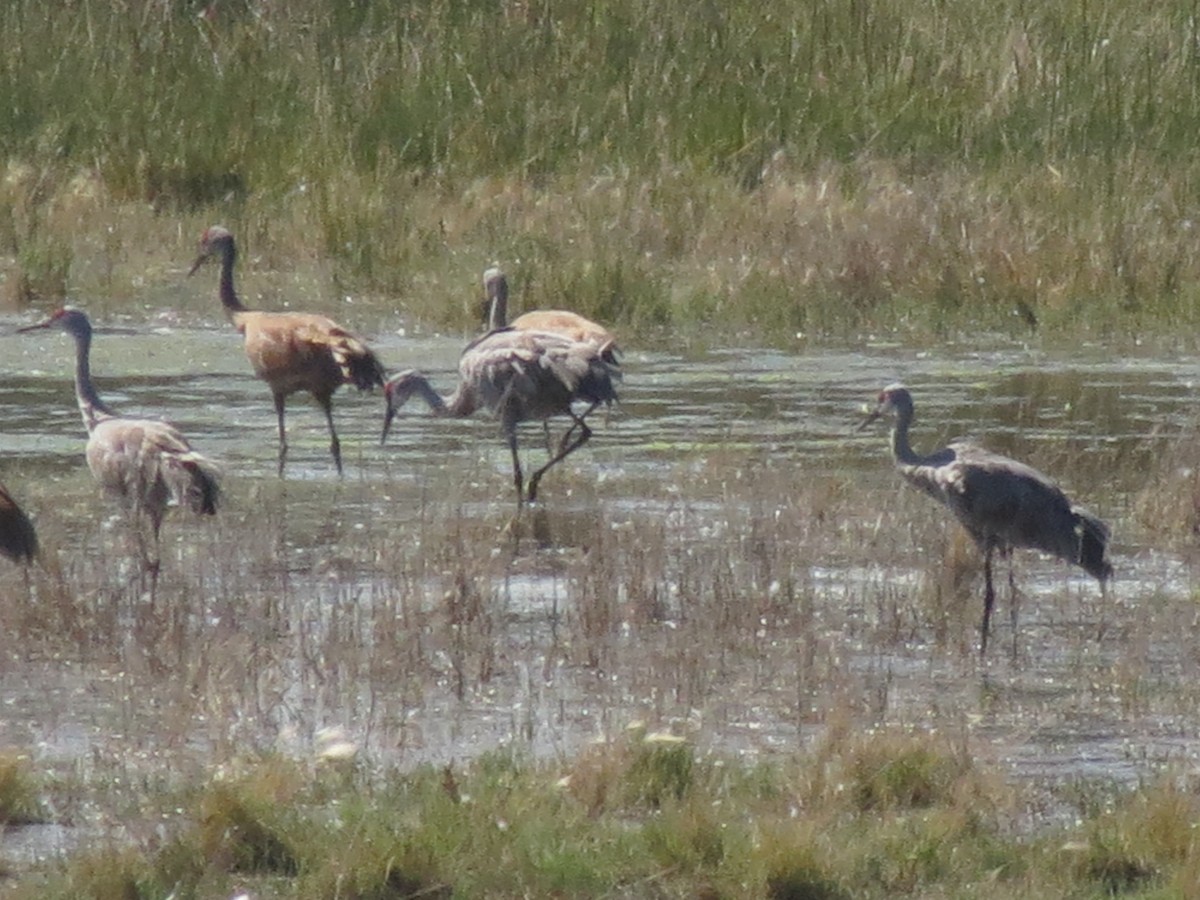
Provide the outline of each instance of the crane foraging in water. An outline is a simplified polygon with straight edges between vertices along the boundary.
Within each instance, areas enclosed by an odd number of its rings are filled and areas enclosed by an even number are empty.
[[[510,325],[507,321],[508,285],[506,274],[497,266],[491,266],[482,273],[489,330],[493,331],[509,327],[519,331],[537,331],[559,334],[577,342],[590,343],[597,347],[602,358],[611,365],[618,365],[619,350],[614,336],[608,329],[583,316],[573,312],[555,309],[530,311],[518,316]]]
[[[603,359],[597,346],[571,340],[558,334],[507,329],[489,332],[466,346],[459,360],[459,383],[454,393],[446,398],[436,392],[423,374],[410,370],[395,376],[385,384],[386,410],[380,444],[385,443],[395,415],[413,394],[420,396],[438,417],[465,418],[482,408],[491,411],[498,419],[512,455],[513,475],[519,503],[536,501],[539,483],[545,472],[587,442],[592,434],[585,417],[600,404],[609,405],[618,398],[614,383],[620,379],[619,369]],[[518,450],[517,425],[524,421],[543,421],[555,415],[569,416],[573,422],[548,461],[529,477],[527,494]],[[572,408],[572,401],[586,402],[587,409],[577,414]]]
[[[1038,549],[1082,568],[1100,582],[1102,591],[1113,570],[1106,556],[1111,532],[1108,525],[1092,514],[1072,504],[1064,492],[1045,475],[1031,467],[967,442],[955,442],[926,456],[912,450],[908,434],[915,406],[907,388],[895,383],[879,393],[876,406],[859,430],[884,417],[894,418],[890,444],[897,469],[906,480],[946,506],[968,532],[984,556],[985,591],[980,653],[986,653],[990,619],[995,597],[992,574],[992,558],[997,552],[1008,557],[1014,548]],[[1010,567],[1010,590],[1015,590]]]
[[[234,286],[234,269],[237,253],[233,235],[223,226],[211,226],[202,235],[199,254],[188,274],[194,274],[206,260],[216,257],[220,259],[219,298],[229,319],[244,337],[245,353],[258,378],[266,382],[272,393],[277,416],[279,441],[278,472],[282,477],[288,450],[285,425],[285,400],[288,395],[301,391],[309,392],[324,412],[331,438],[330,449],[339,476],[343,473],[339,439],[333,422],[332,396],[341,385],[350,384],[364,391],[383,385],[386,373],[381,362],[365,342],[325,316],[315,314],[248,310],[240,300]]]
[[[88,437],[85,459],[93,476],[108,494],[116,496],[132,514],[139,547],[146,566],[157,578],[159,534],[168,506],[173,503],[204,515],[216,514],[219,497],[219,471],[212,461],[194,450],[179,429],[163,421],[122,417],[102,401],[92,383],[90,373],[91,324],[85,312],[68,306],[62,308],[43,321],[18,330],[22,332],[58,327],[73,337],[76,345],[75,394]],[[142,514],[149,520],[154,548],[152,554],[147,550],[139,521]]]
[[[0,485],[0,554],[17,563],[31,563],[38,553],[38,541],[33,524],[1,482]]]

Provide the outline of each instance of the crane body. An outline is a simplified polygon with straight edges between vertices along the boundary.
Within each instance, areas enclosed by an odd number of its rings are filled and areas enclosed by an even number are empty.
[[[573,422],[548,461],[529,477],[527,500],[535,502],[539,484],[545,472],[584,444],[592,434],[585,417],[600,404],[609,405],[617,399],[615,383],[621,377],[618,369],[602,358],[599,348],[589,343],[576,342],[557,334],[509,329],[492,331],[469,344],[460,357],[458,387],[448,398],[437,393],[423,374],[410,370],[393,377],[385,386],[387,405],[381,442],[385,442],[395,416],[413,394],[422,398],[436,416],[464,418],[483,408],[497,417],[512,455],[513,475],[519,503],[526,499],[524,477],[518,450],[517,426],[524,421],[544,421],[556,415],[569,416]],[[586,402],[588,408],[577,414],[572,408],[572,401]]]
[[[4,486],[0,483],[0,554],[17,563],[29,563],[38,555],[38,540],[33,523]]]
[[[145,546],[141,528],[136,528],[145,564],[157,574],[159,533],[169,505],[175,504],[202,515],[216,514],[220,495],[219,470],[211,460],[194,450],[185,436],[176,427],[164,421],[120,416],[100,398],[90,378],[91,323],[83,311],[65,306],[43,321],[19,330],[25,332],[47,328],[59,328],[73,337],[76,344],[75,395],[88,436],[86,458],[90,472],[106,493],[115,497],[132,513],[135,524],[143,517],[149,521],[154,548],[152,554]]]
[[[1075,505],[1050,478],[1030,466],[964,441],[956,442],[925,456],[911,449],[908,432],[915,412],[911,395],[903,385],[891,384],[879,394],[876,407],[859,429],[883,417],[892,417],[891,448],[897,470],[908,482],[946,506],[972,538],[984,557],[985,591],[980,653],[986,653],[990,619],[995,597],[991,562],[996,553],[1007,557],[1014,548],[1037,549],[1079,566],[1105,586],[1113,571],[1106,554],[1111,534],[1109,526],[1091,513]]]
[[[266,382],[271,392],[277,417],[279,442],[278,473],[283,474],[288,450],[285,422],[285,404],[287,396],[302,391],[310,393],[324,413],[331,439],[330,452],[339,476],[343,473],[340,444],[332,415],[332,396],[340,386],[348,384],[364,391],[383,385],[386,373],[382,363],[365,342],[329,318],[318,314],[248,310],[235,290],[234,273],[237,251],[233,235],[222,226],[211,226],[202,235],[199,254],[188,274],[194,274],[210,257],[220,260],[219,297],[227,315],[244,340],[245,353],[257,377]]]

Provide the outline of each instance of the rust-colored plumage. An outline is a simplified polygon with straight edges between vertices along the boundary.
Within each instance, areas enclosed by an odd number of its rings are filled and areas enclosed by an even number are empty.
[[[1104,584],[1114,571],[1107,558],[1110,526],[1082,508],[1075,506],[1058,486],[1042,473],[1018,461],[988,451],[969,442],[956,442],[925,456],[913,451],[907,434],[915,411],[911,395],[902,385],[894,384],[880,392],[876,407],[860,428],[882,417],[894,417],[891,444],[897,470],[908,481],[947,507],[972,537],[984,556],[985,590],[980,653],[986,652],[994,592],[992,577],[992,557],[997,552],[1006,557],[1015,548],[1037,549],[1077,565]]]
[[[517,425],[524,421],[543,421],[558,414],[572,418],[572,424],[547,463],[533,473],[528,482],[528,501],[535,501],[540,480],[547,470],[584,444],[592,434],[585,417],[600,404],[610,404],[617,399],[615,383],[621,377],[618,369],[604,359],[595,345],[573,341],[558,334],[508,329],[490,332],[468,345],[460,358],[458,386],[453,394],[444,398],[432,388],[423,373],[406,371],[390,379],[385,386],[387,405],[381,443],[386,439],[395,415],[414,393],[423,398],[436,416],[466,418],[482,407],[497,416],[511,451],[518,503],[525,499],[523,474],[518,453]],[[577,414],[572,408],[573,400],[588,403],[587,409]]]
[[[506,274],[498,267],[488,267],[483,274],[483,283],[487,307],[489,328],[493,331],[507,327],[520,331],[535,331],[559,334],[571,340],[596,346],[604,360],[611,365],[619,365],[619,352],[614,335],[603,326],[574,312],[555,309],[530,311],[519,316],[509,324],[507,320],[508,286]]]
[[[283,474],[288,449],[285,425],[285,399],[291,394],[305,390],[312,395],[325,414],[331,438],[330,451],[339,474],[343,472],[339,441],[333,421],[331,396],[345,383],[364,391],[383,384],[386,373],[379,359],[362,340],[327,317],[315,314],[247,310],[239,298],[234,287],[236,247],[232,233],[220,226],[207,228],[201,240],[199,254],[189,273],[193,274],[207,259],[220,259],[219,297],[229,319],[243,336],[246,355],[256,375],[266,383],[272,392],[278,423],[279,443],[278,472]]]
[[[36,557],[38,550],[38,543],[35,529],[31,521],[4,486],[0,483],[0,554],[18,563],[30,562]]]
[[[80,310],[65,306],[43,321],[19,330],[26,332],[44,328],[59,328],[73,337],[76,344],[75,393],[87,434],[86,459],[91,473],[109,495],[116,496],[133,515],[135,526],[143,514],[150,524],[154,548],[152,553],[144,546],[141,528],[136,529],[146,565],[157,574],[159,533],[169,505],[183,506],[198,514],[215,515],[219,498],[218,469],[208,458],[193,450],[185,436],[176,427],[163,421],[120,416],[102,401],[91,381],[89,360],[92,330],[88,317]]]

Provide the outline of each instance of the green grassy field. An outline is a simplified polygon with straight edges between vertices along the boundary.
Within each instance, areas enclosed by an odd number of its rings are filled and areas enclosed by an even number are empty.
[[[1200,79],[1195,10],[1190,3],[1064,2],[1045,9],[1012,3],[925,4],[903,9],[883,4],[613,2],[259,3],[255,2],[7,5],[0,11],[1,242],[5,293],[13,303],[89,293],[137,303],[168,262],[184,258],[203,225],[222,220],[259,258],[286,270],[320,259],[327,293],[365,298],[380,321],[398,314],[435,328],[464,322],[463,296],[492,259],[506,264],[527,306],[568,305],[618,326],[691,328],[786,343],[795,333],[894,329],[931,334],[1060,326],[1097,333],[1166,329],[1194,323],[1200,267],[1193,234]]]

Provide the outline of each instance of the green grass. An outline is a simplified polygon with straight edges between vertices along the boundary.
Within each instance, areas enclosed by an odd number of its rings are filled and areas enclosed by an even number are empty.
[[[169,837],[122,848],[110,846],[44,867],[40,878],[21,881],[12,897],[209,897],[244,889],[263,897],[629,897],[862,898],[905,896],[1015,897],[1173,896],[1200,867],[1200,849],[1191,832],[1199,808],[1195,795],[1163,783],[1125,795],[1114,809],[1093,813],[1073,827],[1031,839],[1014,828],[1024,802],[1019,792],[981,770],[935,736],[911,733],[828,740],[817,752],[783,764],[750,768],[731,760],[697,756],[693,746],[631,732],[626,739],[595,746],[572,763],[536,764],[502,753],[487,755],[466,766],[428,767],[347,780],[332,771],[271,756],[244,761],[237,776],[214,779],[173,815]],[[864,802],[861,789],[879,774],[861,774],[866,759],[902,769],[954,772],[941,789],[889,794],[886,807]],[[647,760],[664,750],[688,756],[691,775],[651,803],[641,789]],[[833,771],[851,779],[845,783],[824,780]],[[598,807],[593,801],[598,790],[609,799]]]
[[[1040,325],[1104,332],[1194,325],[1200,266],[1192,224],[1200,174],[1193,150],[1200,69],[1192,4],[1071,1],[1043,9],[1015,3],[926,4],[903,10],[869,2],[836,6],[735,2],[697,9],[678,0],[644,3],[440,2],[424,5],[229,2],[158,4],[45,8],[23,0],[0,9],[0,160],[0,245],[9,300],[29,303],[78,293],[127,294],[146,267],[178,266],[204,224],[223,220],[269,270],[318,259],[328,299],[362,295],[380,322],[401,314],[434,327],[463,326],[478,272],[496,258],[512,269],[519,301],[529,307],[569,305],[619,327],[719,329],[784,343],[797,332],[899,330],[935,335],[981,327],[1023,334]]]

